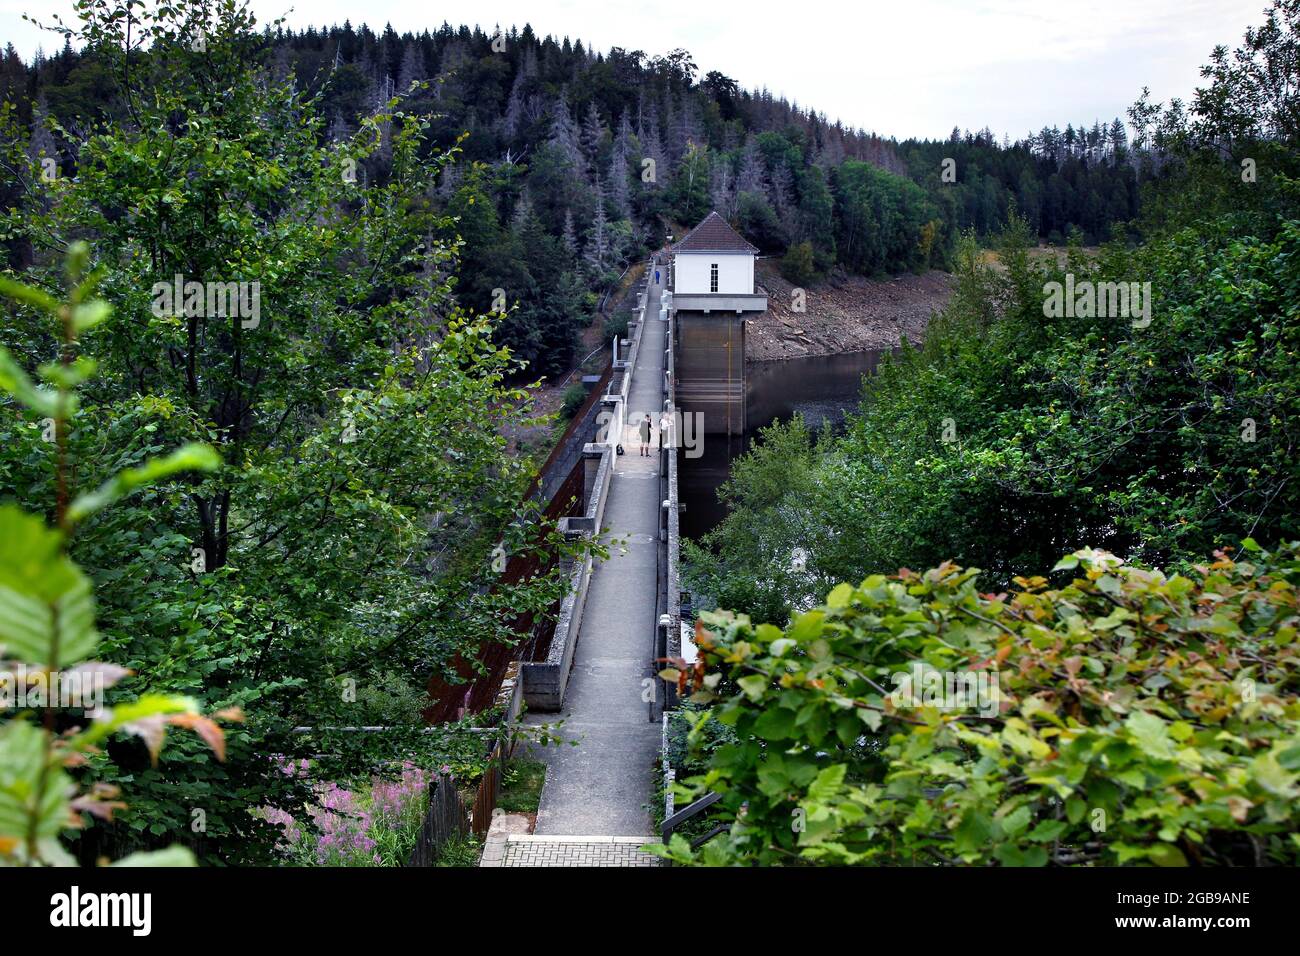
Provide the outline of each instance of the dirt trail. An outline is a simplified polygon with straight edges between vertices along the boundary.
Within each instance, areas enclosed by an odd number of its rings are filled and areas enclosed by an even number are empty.
[[[806,289],[806,312],[794,312],[794,286],[781,276],[774,261],[760,261],[757,268],[756,284],[768,297],[768,312],[746,323],[746,361],[759,361],[860,351],[897,345],[905,335],[912,343],[919,343],[932,313],[943,308],[951,297],[955,281],[950,274],[932,270],[921,275],[910,274],[881,280],[852,276],[834,276]]]

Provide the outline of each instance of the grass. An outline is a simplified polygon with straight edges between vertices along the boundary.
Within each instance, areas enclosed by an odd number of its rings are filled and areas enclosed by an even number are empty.
[[[525,758],[517,758],[510,761],[503,770],[501,786],[497,801],[497,807],[508,813],[537,813],[541,792],[545,780],[546,766],[541,760]]]
[[[435,864],[436,867],[478,867],[483,846],[472,833],[450,839],[444,844],[438,854]]]

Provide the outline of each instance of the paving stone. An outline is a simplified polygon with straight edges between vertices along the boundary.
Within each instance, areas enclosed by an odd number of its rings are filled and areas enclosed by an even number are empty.
[[[640,837],[612,838],[602,835],[577,835],[554,839],[540,839],[534,836],[510,835],[503,844],[504,853],[499,862],[488,862],[486,851],[482,866],[533,867],[651,867],[663,865],[661,860],[643,851],[642,846],[656,841]]]

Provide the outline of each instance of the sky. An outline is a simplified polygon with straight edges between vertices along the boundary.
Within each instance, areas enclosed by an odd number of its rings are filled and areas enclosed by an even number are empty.
[[[1145,85],[1156,101],[1190,97],[1199,81],[1199,69],[1217,43],[1236,47],[1247,27],[1262,22],[1265,0],[867,0],[713,0],[641,0],[472,0],[435,4],[427,0],[250,0],[260,22],[286,15],[289,27],[363,21],[378,31],[388,22],[399,32],[434,29],[442,23],[481,25],[486,31],[531,23],[537,34],[578,39],[600,52],[616,46],[656,55],[681,47],[691,52],[701,74],[717,69],[748,89],[762,88],[852,126],[899,138],[946,136],[954,126],[1019,137],[1047,126],[1121,118]],[[12,41],[26,59],[41,45],[49,52],[63,45],[60,37],[40,31],[20,18],[24,12],[43,20],[55,12],[70,17],[71,0],[0,0],[0,44]]]

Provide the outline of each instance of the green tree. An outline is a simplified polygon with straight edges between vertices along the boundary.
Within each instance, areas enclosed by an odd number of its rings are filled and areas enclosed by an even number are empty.
[[[805,241],[792,245],[782,259],[781,264],[782,275],[789,281],[797,286],[804,286],[811,282],[816,276],[816,266],[812,243]]]
[[[673,214],[679,221],[693,223],[703,220],[711,211],[709,187],[710,183],[710,158],[707,148],[692,143],[675,170],[669,190],[669,200]]]
[[[564,585],[553,572],[496,589],[492,552],[548,555],[563,545],[520,504],[532,466],[508,453],[501,423],[527,409],[527,395],[507,383],[520,369],[487,320],[462,312],[452,297],[453,223],[429,204],[435,180],[451,156],[422,154],[427,120],[389,101],[347,140],[325,145],[317,98],[258,69],[264,47],[245,8],[233,3],[164,5],[124,19],[114,7],[84,1],[80,36],[124,83],[118,93],[133,121],[96,129],[80,149],[78,176],[38,185],[29,204],[5,217],[5,227],[37,250],[29,285],[54,285],[50,254],[77,236],[91,235],[113,317],[92,332],[102,375],[88,387],[84,419],[68,440],[91,481],[142,463],[168,443],[203,441],[220,449],[226,468],[154,491],[85,524],[72,545],[74,556],[100,584],[100,615],[108,659],[137,673],[113,691],[129,692],[135,680],[201,701],[205,711],[242,706],[250,720],[230,736],[228,764],[215,767],[182,741],[153,767],[131,741],[111,743],[99,773],[108,781],[131,778],[137,796],[119,822],[83,832],[78,851],[89,860],[115,847],[150,846],[188,828],[191,807],[206,808],[206,835],[188,837],[205,860],[268,861],[280,833],[259,816],[262,806],[300,812],[308,792],[297,778],[268,772],[268,753],[291,759],[324,753],[314,770],[324,776],[384,770],[402,751],[418,756],[418,727],[404,741],[296,735],[294,726],[368,724],[364,694],[350,693],[400,672],[416,691],[432,681],[462,682],[482,647],[516,641],[515,620],[548,612]],[[57,493],[40,452],[39,429],[28,422],[5,459],[3,496],[50,508]],[[260,291],[237,312],[205,298],[164,302],[177,277],[206,291],[237,282]],[[11,322],[18,340],[35,343],[39,317],[20,309]],[[381,151],[384,175],[363,175]],[[123,541],[139,542],[137,553],[123,563]]]

